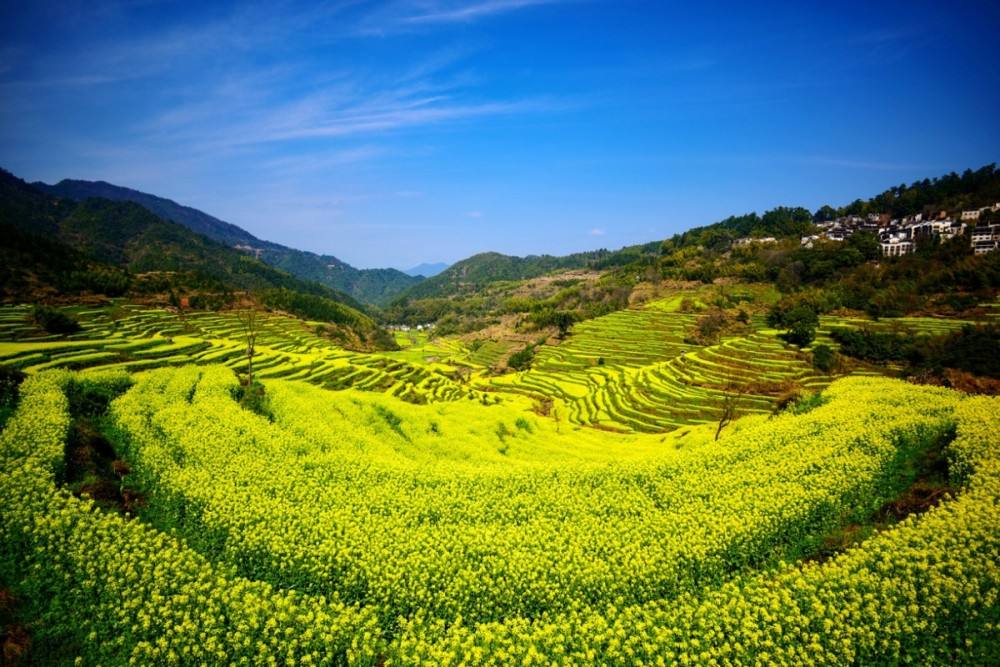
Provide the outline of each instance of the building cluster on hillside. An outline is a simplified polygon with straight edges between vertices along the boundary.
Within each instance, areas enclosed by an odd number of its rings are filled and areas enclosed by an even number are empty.
[[[428,331],[434,328],[434,323],[426,323],[424,324],[411,325],[403,324],[389,324],[386,328],[391,331],[409,332],[410,331]]]
[[[252,254],[256,259],[261,259],[261,256],[265,248],[256,248],[247,244],[236,244],[234,248],[248,254]]]
[[[943,241],[965,234],[969,229],[970,243],[976,255],[996,251],[1000,245],[1000,223],[979,224],[984,213],[1000,211],[1000,201],[991,206],[961,212],[958,216],[952,217],[946,210],[933,214],[918,214],[895,219],[886,214],[851,215],[816,223],[819,233],[801,238],[801,245],[810,249],[817,240],[842,241],[859,232],[868,232],[879,238],[882,256],[900,256],[913,252],[921,239],[936,237]]]

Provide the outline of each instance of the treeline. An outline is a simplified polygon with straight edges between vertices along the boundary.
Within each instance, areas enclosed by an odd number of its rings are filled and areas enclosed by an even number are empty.
[[[712,250],[727,250],[734,239],[749,237],[774,237],[780,239],[798,238],[812,232],[814,223],[851,215],[886,214],[895,219],[917,214],[935,214],[941,211],[956,212],[981,208],[1000,202],[1000,172],[995,163],[974,170],[968,169],[960,175],[954,172],[937,178],[926,179],[893,187],[867,200],[858,199],[839,209],[826,204],[813,212],[801,207],[778,207],[759,215],[755,212],[730,217],[707,226],[697,227],[676,235],[664,243],[664,254],[690,246],[699,246]]]
[[[847,215],[866,215],[870,213],[885,213],[895,218],[922,213],[938,212],[943,210],[951,212],[976,209],[1000,202],[1000,171],[994,163],[975,170],[968,169],[960,175],[953,172],[938,178],[924,179],[908,185],[904,184],[891,188],[868,200],[859,199],[846,206],[835,209],[829,206],[823,207],[816,212],[816,220],[828,220]]]
[[[920,212],[977,208],[1000,201],[1000,171],[992,165],[892,188],[868,200],[859,200],[840,208],[825,206],[814,212],[802,207],[778,207],[760,215],[753,213],[731,217],[714,224],[690,230],[659,243],[559,257],[546,256],[518,258],[488,252],[457,263],[442,274],[418,285],[383,311],[387,321],[415,324],[437,320],[439,333],[463,333],[497,323],[504,315],[521,314],[525,323],[541,327],[566,313],[577,320],[593,318],[626,307],[636,284],[674,280],[710,283],[720,279],[773,283],[791,300],[807,300],[817,314],[841,308],[861,310],[880,318],[928,309],[938,314],[958,314],[973,307],[998,289],[998,256],[973,256],[967,236],[942,244],[933,239],[921,240],[914,255],[882,260],[878,238],[870,233],[856,233],[843,242],[817,241],[810,249],[799,245],[800,237],[813,233],[817,222],[848,214],[889,213],[893,218]],[[567,268],[611,269],[598,281],[579,281],[543,298],[513,296],[505,284]],[[735,246],[735,239],[773,237],[775,242]]]
[[[784,294],[776,309],[788,310],[804,304],[820,314],[842,309],[863,311],[873,317],[894,317],[921,312],[935,315],[956,316],[976,308],[980,303],[993,299],[1000,288],[1000,252],[974,256],[966,239],[959,237],[943,243],[928,242],[914,254],[875,263],[863,261],[839,265],[829,258],[840,256],[838,249],[825,246],[808,251],[797,251],[768,266],[767,274]]]
[[[753,237],[797,238],[808,233],[813,229],[814,215],[804,208],[777,207],[760,215],[754,212],[739,216],[732,216],[714,224],[702,227],[696,227],[677,235],[663,243],[663,253],[679,248],[694,246],[702,246],[712,250],[727,250],[736,238]]]

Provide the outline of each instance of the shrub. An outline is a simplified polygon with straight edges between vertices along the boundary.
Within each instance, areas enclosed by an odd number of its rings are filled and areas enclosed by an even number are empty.
[[[1000,326],[993,324],[979,327],[967,325],[959,331],[944,336],[939,345],[930,349],[926,343],[918,346],[918,353],[938,365],[948,368],[953,368],[979,375],[994,378],[1000,378]]]
[[[234,391],[234,398],[242,407],[268,419],[273,421],[273,416],[269,406],[269,402],[264,385],[260,382],[255,380],[249,384],[241,383]]]
[[[812,363],[814,368],[825,373],[829,373],[833,371],[837,364],[836,355],[830,347],[824,344],[820,344],[813,348],[812,357]]]
[[[818,325],[818,317],[816,311],[807,305],[799,305],[784,314],[783,323],[787,330],[784,337],[788,342],[799,346],[807,346],[815,337],[815,330]]]
[[[70,315],[56,308],[42,304],[34,306],[33,315],[34,322],[50,333],[61,334],[66,334],[78,332],[81,328],[77,320]]]
[[[535,352],[535,345],[530,345],[508,357],[507,364],[508,367],[516,370],[523,370],[531,367]]]
[[[868,329],[857,329],[840,328],[832,330],[831,335],[841,346],[841,352],[849,356],[870,361],[880,362],[889,361],[902,361],[912,356],[914,349],[914,338],[909,335],[903,335],[887,332],[879,332]]]

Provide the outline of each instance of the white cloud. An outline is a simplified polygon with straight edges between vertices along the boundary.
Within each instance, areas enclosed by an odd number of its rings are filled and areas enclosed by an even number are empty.
[[[422,12],[408,16],[404,20],[409,23],[434,23],[465,22],[492,15],[539,5],[550,4],[559,0],[486,0],[475,2],[455,2],[439,3],[434,7],[429,8]]]
[[[429,2],[425,0],[401,0],[386,5],[374,11],[362,20],[356,32],[363,35],[383,35],[411,31],[416,29],[455,23],[468,23],[492,16],[537,6],[563,2],[567,0],[436,0]]]
[[[589,232],[589,236],[603,236],[606,234],[606,230],[602,228],[592,228]]]
[[[469,218],[479,218],[483,217],[483,213],[480,211],[469,211],[465,213],[465,216]]]

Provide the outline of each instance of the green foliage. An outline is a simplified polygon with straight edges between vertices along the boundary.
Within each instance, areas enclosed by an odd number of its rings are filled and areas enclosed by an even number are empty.
[[[50,333],[59,334],[68,334],[75,333],[81,330],[79,323],[73,316],[57,308],[42,304],[39,304],[34,307],[32,315],[35,323]]]
[[[903,184],[889,189],[867,201],[858,200],[847,206],[835,210],[835,217],[845,215],[866,215],[870,213],[886,213],[895,219],[927,211],[972,209],[990,205],[1000,200],[1000,172],[994,163],[974,171],[969,168],[960,175],[953,172],[938,178],[920,180],[909,185]]]
[[[529,345],[524,348],[516,352],[509,357],[507,361],[507,367],[517,370],[524,370],[530,367],[535,355],[536,347],[533,345]]]
[[[858,329],[839,328],[832,331],[830,335],[840,344],[842,353],[853,357],[876,362],[908,362],[912,371],[921,370],[939,372],[946,368],[958,369],[974,375],[1000,379],[1000,328],[995,323],[981,326],[967,325],[957,331],[937,336],[916,336],[912,334]]]
[[[19,387],[26,377],[24,373],[17,369],[8,366],[0,365],[0,429],[2,429],[8,418],[13,414],[17,404],[19,393]]]
[[[125,373],[103,373],[92,377],[82,376],[76,376],[66,383],[64,389],[68,402],[70,414],[76,417],[96,418],[105,415],[112,401],[126,392],[133,384],[133,378]]]
[[[66,179],[53,186],[37,183],[33,185],[47,193],[79,202],[89,199],[100,199],[138,204],[162,219],[176,223],[227,246],[241,245],[256,249],[263,261],[304,281],[314,281],[334,290],[351,295],[355,299],[366,303],[383,304],[400,292],[420,281],[394,269],[356,269],[334,257],[297,250],[258,239],[244,230],[193,208],[180,205],[170,200],[103,182],[94,182]]]
[[[933,367],[956,368],[977,375],[1000,379],[1000,325],[991,324],[983,326],[967,325],[960,330],[936,339],[924,340],[917,346],[921,364]]]
[[[531,313],[529,320],[538,328],[554,327],[558,329],[558,334],[560,338],[565,338],[573,324],[580,319],[578,315],[569,311],[557,310],[550,308],[547,308]]]
[[[362,329],[359,335],[385,346],[387,340],[353,298],[317,283],[301,280],[224,244],[198,234],[181,225],[160,218],[136,202],[88,198],[78,204],[68,200],[55,200],[5,172],[0,175],[0,190],[10,196],[0,199],[0,224],[10,227],[0,254],[4,291],[32,301],[31,291],[47,283],[68,294],[89,292],[109,295],[191,294],[192,306],[218,308],[232,301],[234,291],[256,291],[279,307],[287,307],[289,311]],[[44,230],[50,230],[46,238],[37,235]]]
[[[812,364],[815,369],[824,373],[830,373],[837,367],[837,359],[836,354],[828,345],[820,344],[812,348]]]
[[[785,334],[785,338],[791,343],[803,347],[809,345],[815,337],[815,331],[818,324],[818,318],[815,312],[803,306],[800,306],[790,312],[786,318],[786,324],[788,328]]]
[[[297,292],[287,289],[274,289],[261,292],[260,297],[263,304],[270,308],[285,311],[307,319],[346,325],[353,325],[362,324],[373,325],[370,318],[353,309],[342,304],[321,296]]]
[[[539,276],[556,271],[571,269],[583,269],[604,270],[633,264],[646,258],[652,258],[659,252],[660,243],[654,242],[611,251],[604,249],[558,257],[549,255],[517,257],[493,253],[478,254],[456,263],[441,273],[422,282],[411,288],[395,301],[393,305],[402,305],[405,301],[444,297],[478,290],[488,285],[502,281],[522,280]]]
[[[791,302],[779,302],[768,312],[768,325],[775,327],[780,327],[786,329],[784,336],[788,342],[802,347],[809,345],[815,337],[815,331],[819,323],[816,308],[804,301],[793,301]]]
[[[792,414],[801,415],[808,413],[827,403],[828,399],[821,393],[809,393],[795,401],[789,406],[789,410]]]
[[[255,380],[248,384],[244,381],[239,383],[239,385],[233,388],[233,396],[236,401],[241,407],[265,418],[273,421],[273,415],[270,406],[269,398],[266,392],[266,388],[259,380]]]
[[[838,328],[831,331],[831,337],[839,343],[841,352],[849,356],[875,362],[902,361],[912,357],[915,349],[915,337],[909,334],[876,331],[871,329]]]

